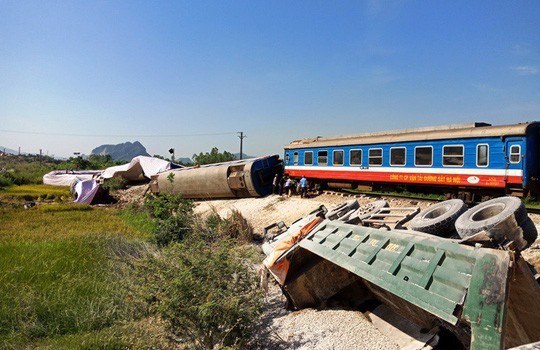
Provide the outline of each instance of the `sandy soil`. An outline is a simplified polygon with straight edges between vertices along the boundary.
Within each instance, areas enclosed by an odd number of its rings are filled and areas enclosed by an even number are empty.
[[[221,217],[227,217],[232,209],[240,211],[245,218],[251,223],[256,233],[262,233],[264,227],[276,222],[283,221],[288,225],[300,218],[302,218],[321,205],[325,205],[329,209],[345,201],[356,198],[360,205],[366,204],[374,201],[372,197],[360,196],[355,197],[346,195],[336,195],[325,194],[310,198],[301,199],[298,195],[292,197],[273,195],[262,198],[248,198],[204,201],[196,202],[195,212],[203,217],[213,212],[217,212]],[[388,199],[390,207],[405,207],[418,206],[422,209],[430,205],[428,202],[421,202],[413,200]]]

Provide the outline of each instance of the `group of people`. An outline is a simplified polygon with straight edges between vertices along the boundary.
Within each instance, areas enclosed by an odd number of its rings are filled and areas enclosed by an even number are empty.
[[[300,194],[301,198],[307,197],[308,185],[308,181],[304,176],[297,182],[293,179],[292,179],[287,175],[281,176],[278,174],[276,174],[273,181],[273,193],[281,195],[286,194],[289,198],[294,192]]]

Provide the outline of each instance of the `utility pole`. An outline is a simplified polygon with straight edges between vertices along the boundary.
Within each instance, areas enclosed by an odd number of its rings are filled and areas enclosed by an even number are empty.
[[[42,164],[42,149],[39,149],[39,160],[41,166]]]
[[[240,152],[239,159],[242,160],[243,158],[243,139],[247,137],[247,136],[244,135],[244,132],[237,132],[239,133],[240,143]]]

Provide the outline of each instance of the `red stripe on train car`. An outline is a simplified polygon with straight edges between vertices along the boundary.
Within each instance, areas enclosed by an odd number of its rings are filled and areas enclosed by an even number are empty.
[[[504,176],[466,174],[451,174],[439,173],[435,174],[425,173],[398,173],[384,172],[364,171],[360,172],[356,171],[336,171],[314,170],[296,170],[286,169],[285,173],[292,177],[299,177],[304,176],[309,179],[337,180],[394,183],[415,184],[453,186],[468,186],[498,188],[504,188],[508,184],[522,185],[522,180],[520,176],[508,176],[506,183]]]

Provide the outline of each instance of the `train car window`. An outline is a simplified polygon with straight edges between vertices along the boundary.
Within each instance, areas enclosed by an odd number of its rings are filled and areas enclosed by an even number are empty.
[[[509,160],[510,158],[510,163],[519,163],[521,158],[521,146],[519,145],[512,145],[510,148],[510,155]]]
[[[489,145],[485,144],[480,144],[478,145],[477,146],[477,164],[475,164],[479,167],[487,167],[489,163]]]
[[[313,152],[311,151],[306,151],[304,154],[304,165],[312,165],[313,163]]]
[[[464,145],[444,145],[443,148],[443,166],[463,166],[464,162]]]
[[[362,163],[362,150],[350,150],[350,157],[349,164],[352,165],[361,165]]]
[[[432,166],[433,162],[433,147],[429,146],[419,146],[421,147],[416,147],[414,151],[415,153],[415,166]]]
[[[343,162],[344,154],[343,150],[334,150],[333,153],[333,165],[343,165]]]
[[[382,148],[374,148],[369,150],[368,156],[369,160],[369,165],[376,166],[381,166],[383,161]]]
[[[285,164],[289,164],[290,160],[290,154],[287,152],[285,155]]]
[[[328,155],[327,151],[318,151],[318,165],[327,165],[328,159]]]
[[[406,163],[406,148],[404,147],[399,147],[397,148],[391,148],[390,151],[390,165],[395,166],[404,166]]]
[[[293,163],[294,165],[298,165],[298,163],[299,157],[298,152],[294,152],[293,155]]]

